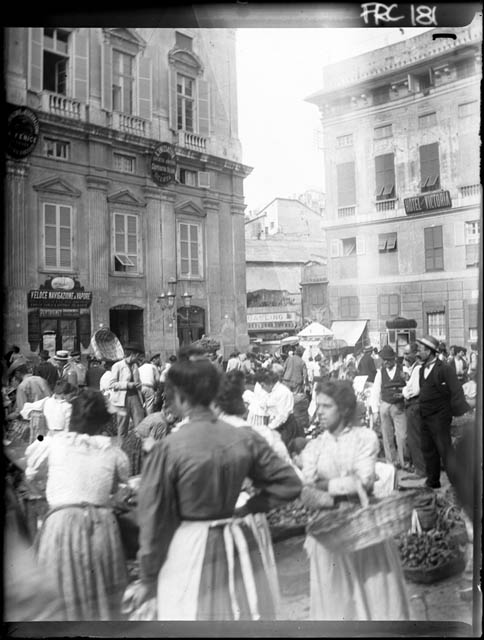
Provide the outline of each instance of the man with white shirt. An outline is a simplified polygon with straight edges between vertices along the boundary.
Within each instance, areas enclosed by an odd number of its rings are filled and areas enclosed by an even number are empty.
[[[383,363],[381,368],[376,373],[374,382],[371,392],[370,402],[373,414],[380,419],[384,450],[386,460],[399,468],[408,468],[407,459],[407,425],[402,390],[406,383],[402,367],[396,363],[396,353],[390,345],[385,345],[379,353]]]
[[[426,486],[430,488],[440,488],[440,482],[441,460],[451,483],[454,484],[455,479],[452,470],[454,463],[454,452],[451,441],[451,427],[452,417],[462,415],[469,410],[461,385],[453,368],[438,358],[439,342],[435,337],[429,335],[417,340],[419,344],[419,357],[422,363],[419,380],[420,386],[420,412],[422,423],[422,446],[426,469]]]
[[[420,369],[421,365],[418,356],[419,347],[417,341],[409,344],[405,347],[403,355],[404,361],[404,374],[409,377],[406,384],[402,391],[405,401],[405,411],[407,423],[407,444],[416,476],[425,477],[425,464],[422,451],[421,430],[421,421],[419,403],[420,386],[419,381]]]
[[[156,364],[156,363],[160,358],[160,354],[156,354],[151,357],[151,360],[145,359],[142,365],[138,368],[141,385],[141,393],[143,397],[145,411],[147,415],[155,412],[157,408],[156,403],[158,397],[158,393],[160,385],[160,371]]]
[[[298,436],[304,437],[304,433],[301,434],[296,420],[293,414],[294,404],[294,396],[287,386],[281,383],[279,374],[271,370],[261,373],[260,382],[261,387],[268,395],[266,399],[265,408],[269,417],[268,425],[270,429],[275,429],[280,433],[283,443],[289,448],[290,443]]]

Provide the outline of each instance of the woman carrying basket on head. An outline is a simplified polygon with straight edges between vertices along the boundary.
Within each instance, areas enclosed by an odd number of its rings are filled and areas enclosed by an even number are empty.
[[[307,534],[305,547],[310,559],[310,620],[409,620],[409,607],[405,586],[405,582],[396,545],[391,538],[360,550],[351,552],[330,550],[324,543],[324,537]],[[377,437],[374,431],[362,426],[354,426],[353,418],[356,407],[356,397],[350,381],[329,381],[318,385],[316,389],[317,410],[324,432],[308,444],[302,453],[304,483],[324,491],[327,498],[342,509],[353,503],[358,504],[358,495],[361,486],[370,494],[375,480],[375,465],[379,448]]]

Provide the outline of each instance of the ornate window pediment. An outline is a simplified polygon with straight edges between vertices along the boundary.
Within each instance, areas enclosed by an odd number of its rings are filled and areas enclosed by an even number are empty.
[[[135,206],[140,207],[144,207],[145,203],[134,195],[130,190],[126,189],[109,195],[107,199],[109,203],[119,205]]]
[[[202,217],[206,217],[206,212],[198,205],[191,200],[187,200],[182,202],[175,207],[175,215],[184,215],[196,217],[200,218]]]
[[[33,188],[37,191],[47,193],[72,197],[80,197],[82,192],[66,181],[57,177],[55,177],[37,184]]]
[[[138,50],[146,48],[146,41],[140,36],[138,34],[135,29],[125,28],[105,28],[103,31],[107,39],[113,44],[117,43],[126,47],[136,47]]]
[[[200,58],[194,53],[185,49],[174,48],[169,52],[168,57],[170,64],[184,67],[193,73],[202,75],[203,71],[203,64]]]

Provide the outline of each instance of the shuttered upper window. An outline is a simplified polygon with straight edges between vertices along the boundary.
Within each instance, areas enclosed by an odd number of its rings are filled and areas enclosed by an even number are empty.
[[[395,197],[395,182],[394,159],[394,153],[377,156],[375,158],[376,195],[377,200],[387,200]]]
[[[433,144],[424,145],[419,147],[420,163],[420,170],[421,180],[420,187],[422,192],[431,191],[440,189],[440,175],[439,152],[439,147],[438,143],[431,143]]]
[[[351,206],[356,204],[355,166],[355,162],[347,162],[337,165],[337,183],[338,203],[338,207],[342,207]]]
[[[128,114],[133,114],[133,99],[134,77],[133,73],[134,63],[134,58],[130,55],[114,49],[112,55],[113,64],[112,79],[112,98],[113,110]]]
[[[67,269],[72,269],[72,207],[64,205],[45,203],[43,207],[44,213],[44,268]]]
[[[424,228],[425,261],[425,270],[428,271],[442,270],[444,268],[443,259],[443,245],[442,226],[435,226],[435,227]]]
[[[138,222],[138,216],[132,214],[122,213],[115,213],[113,218],[114,226],[114,250],[113,254],[114,264],[114,269],[116,272],[139,273],[140,269]]]
[[[202,229],[201,224],[180,222],[178,225],[178,268],[179,276],[183,278],[192,278],[197,279],[202,277],[203,273],[203,260]]]

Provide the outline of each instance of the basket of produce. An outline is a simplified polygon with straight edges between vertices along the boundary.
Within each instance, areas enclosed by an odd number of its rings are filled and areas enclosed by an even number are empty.
[[[95,357],[100,360],[107,360],[116,361],[121,360],[124,356],[124,350],[117,336],[110,330],[106,328],[101,328],[95,332],[91,338],[90,345]]]
[[[273,509],[268,512],[267,518],[273,542],[277,542],[292,537],[304,534],[306,525],[310,517],[317,512],[304,505],[301,500],[298,498],[282,506]]]
[[[436,529],[418,532],[409,532],[398,537],[397,542],[405,578],[413,583],[431,584],[458,574],[464,570],[466,563],[465,555],[454,542],[446,537],[445,533]]]
[[[464,519],[462,517],[460,509],[454,505],[447,505],[438,511],[436,519],[436,528],[440,531],[444,532],[447,538],[458,545],[466,545],[469,541],[467,530]]]
[[[324,509],[310,519],[306,528],[307,533],[315,537],[327,548],[335,552],[354,552],[372,546],[397,535],[409,528],[417,491],[395,492],[382,499],[369,498],[357,477],[355,481],[361,505],[341,504],[336,509]]]

